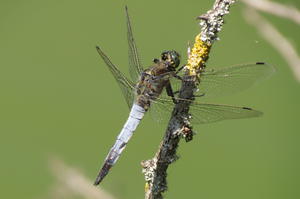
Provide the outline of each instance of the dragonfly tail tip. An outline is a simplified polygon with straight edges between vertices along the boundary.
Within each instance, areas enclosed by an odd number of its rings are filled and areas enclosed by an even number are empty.
[[[107,172],[103,172],[103,170],[101,170],[96,179],[94,183],[95,186],[99,185],[107,174]]]
[[[100,182],[104,179],[102,178],[99,176],[98,176],[95,181],[94,184],[96,186],[100,184]]]
[[[94,183],[95,186],[99,185],[104,178],[106,176],[113,165],[106,163],[105,163],[99,173]]]

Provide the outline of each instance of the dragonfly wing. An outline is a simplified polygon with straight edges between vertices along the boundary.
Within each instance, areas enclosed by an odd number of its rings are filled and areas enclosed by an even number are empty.
[[[226,105],[214,104],[199,103],[192,101],[190,106],[189,109],[189,113],[191,114],[191,118],[192,124],[202,124],[216,122],[224,120],[235,119],[241,119],[245,118],[258,117],[262,115],[263,113],[259,111],[251,109],[251,108],[235,106]],[[164,107],[165,110],[172,110],[173,107],[174,109],[174,104],[172,100],[163,98],[158,98],[153,105],[155,106],[159,105],[160,107]],[[179,100],[178,97],[177,100]],[[185,99],[180,99],[183,100]],[[184,100],[187,101],[189,100]]]
[[[130,19],[127,6],[125,8],[126,12],[127,30],[128,47],[129,61],[129,72],[131,77],[133,81],[137,81],[139,77],[143,70],[139,57],[138,52],[133,35],[132,30]]]
[[[165,87],[157,100],[152,101],[151,107],[149,112],[150,112],[152,118],[156,121],[160,123],[166,123],[169,119],[175,104],[174,103],[172,100],[171,96],[168,95],[166,91],[166,89]],[[172,89],[175,100],[176,99],[178,98],[178,94],[181,86],[182,81],[176,78],[171,76],[170,81],[170,85]]]
[[[130,109],[132,105],[134,100],[134,84],[125,76],[119,71],[117,67],[113,64],[105,53],[97,46],[96,48],[99,54],[108,67],[110,71],[111,72],[118,83],[118,84],[127,103],[129,107]]]
[[[190,112],[192,116],[192,123],[195,124],[202,124],[216,122],[224,120],[235,119],[239,119],[255,117],[261,116],[263,113],[259,111],[251,109],[252,108],[234,106],[226,105],[213,104],[197,103],[193,103],[190,107]]]
[[[255,63],[245,64],[224,68],[208,70],[201,73],[200,78],[199,91],[199,95],[203,95],[203,97],[212,97],[223,96],[235,93],[243,90],[248,88],[258,82],[269,77],[275,70],[274,67],[268,64],[260,62]]]
[[[173,101],[169,101],[170,97],[165,98],[167,99],[160,98],[156,99],[158,100],[152,101],[151,106],[149,111],[152,119],[156,122],[161,123],[167,123],[170,118],[174,105]]]

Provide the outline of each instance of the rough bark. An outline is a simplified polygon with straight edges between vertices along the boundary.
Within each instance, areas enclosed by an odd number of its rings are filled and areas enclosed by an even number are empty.
[[[201,85],[201,72],[205,66],[211,46],[214,41],[218,40],[218,36],[217,34],[221,29],[224,22],[223,19],[224,15],[228,14],[230,5],[235,2],[232,0],[216,0],[212,9],[205,14],[198,17],[200,20],[201,31],[199,35],[197,35],[194,46],[191,51],[185,69],[185,73],[179,95],[179,99],[188,99],[186,100],[180,100],[174,107],[167,129],[157,152],[152,159],[142,162],[143,170],[146,182],[145,189],[145,199],[163,199],[163,194],[167,189],[167,170],[170,164],[178,159],[176,152],[181,138],[185,138],[186,141],[191,141],[193,134],[193,132],[189,122],[190,117],[189,112],[189,107],[194,99],[194,93],[199,83],[199,77]]]

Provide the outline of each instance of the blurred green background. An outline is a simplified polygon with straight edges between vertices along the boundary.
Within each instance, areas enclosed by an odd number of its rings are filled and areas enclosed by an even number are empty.
[[[89,179],[94,180],[100,166],[126,119],[129,111],[115,81],[98,55],[95,49],[96,44],[100,45],[116,65],[127,74],[127,49],[124,1],[93,0],[87,1],[56,0],[40,1],[36,0],[22,1],[0,0],[0,7],[0,112],[0,132],[0,198],[51,198],[51,192],[57,180],[52,174],[49,168],[49,157],[58,157],[67,164],[80,169]],[[291,199],[300,198],[300,121],[300,84],[295,79],[287,64],[281,57],[257,32],[253,27],[247,24],[242,16],[244,5],[239,3],[232,8],[218,42],[213,47],[207,67],[223,66],[254,61],[266,61],[276,66],[277,72],[272,78],[244,92],[233,96],[215,99],[209,102],[249,106],[264,112],[264,116],[260,118],[228,121],[195,127],[198,133],[190,143],[181,142],[179,152],[181,159],[171,166],[168,173],[169,191],[165,194],[166,198],[245,199]],[[197,1],[193,0],[177,1],[166,0],[138,1],[129,0],[125,2],[129,7],[134,33],[144,66],[150,65],[153,58],[158,57],[161,51],[169,49],[176,49],[186,58],[187,41],[192,41],[200,29],[195,18],[211,7],[212,1]],[[140,126],[118,163],[104,181],[102,187],[119,199],[136,199],[144,197],[144,180],[141,170],[140,161],[153,157],[167,125],[154,123],[148,115]],[[266,14],[262,14],[268,19],[289,39],[300,54],[300,27],[291,21]],[[300,8],[300,2],[296,0],[280,1]]]

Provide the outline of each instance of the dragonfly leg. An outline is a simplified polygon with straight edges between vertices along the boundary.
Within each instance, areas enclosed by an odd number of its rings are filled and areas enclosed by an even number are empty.
[[[166,89],[167,95],[171,97],[173,101],[174,104],[177,104],[177,100],[175,98],[173,90],[171,85],[169,81],[167,85],[166,84]]]
[[[177,74],[186,66],[184,65],[182,66],[177,70],[175,74]]]
[[[179,80],[183,81],[183,78],[176,74],[174,74],[173,77],[177,78]]]

